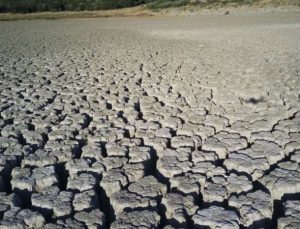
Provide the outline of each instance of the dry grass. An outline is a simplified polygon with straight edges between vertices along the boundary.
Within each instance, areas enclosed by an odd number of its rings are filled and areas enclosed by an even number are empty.
[[[82,18],[94,18],[109,17],[113,17],[146,16],[152,16],[156,13],[153,12],[149,9],[144,6],[140,6],[138,7],[127,8],[112,10],[90,11],[84,11],[74,12],[70,11],[58,12],[46,12],[36,13],[22,14],[4,13],[0,14],[0,21],[21,20],[44,19],[59,19]]]
[[[258,2],[263,5],[279,5],[277,6],[284,5],[291,5],[300,6],[300,0],[259,0]]]

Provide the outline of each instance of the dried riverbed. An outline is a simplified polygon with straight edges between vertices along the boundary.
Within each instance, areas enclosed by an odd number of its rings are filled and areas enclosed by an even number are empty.
[[[180,17],[149,17],[102,19],[80,19],[49,21],[0,22],[0,228],[163,228],[260,228],[300,228],[300,14],[296,12],[258,13],[225,15]]]

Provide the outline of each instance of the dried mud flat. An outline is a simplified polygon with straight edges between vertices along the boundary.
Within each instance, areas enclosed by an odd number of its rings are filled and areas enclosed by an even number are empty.
[[[300,85],[300,13],[260,13],[212,16],[94,19],[0,22],[0,197],[0,228],[89,228],[279,228],[283,229],[300,228],[300,105],[299,101]]]

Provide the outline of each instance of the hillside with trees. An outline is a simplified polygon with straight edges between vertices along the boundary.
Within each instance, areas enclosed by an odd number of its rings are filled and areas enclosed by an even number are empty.
[[[0,12],[30,13],[32,12],[55,11],[53,12],[60,11],[72,11],[93,10],[98,10],[113,9],[136,6],[150,2],[152,0],[0,0]]]
[[[14,13],[24,13],[43,12],[48,11],[52,12],[71,11],[88,11],[103,10],[118,9],[128,7],[132,7],[142,5],[146,5],[150,9],[160,9],[164,8],[173,7],[183,6],[188,4],[192,6],[196,5],[205,6],[224,6],[228,4],[239,5],[251,4],[266,5],[300,5],[300,0],[0,0],[0,13],[5,13],[9,12]]]

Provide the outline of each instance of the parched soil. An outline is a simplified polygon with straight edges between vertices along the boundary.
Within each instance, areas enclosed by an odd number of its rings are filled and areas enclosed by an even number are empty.
[[[133,17],[129,18],[16,21],[0,23],[0,228],[89,228],[282,228],[300,228],[300,12],[253,12],[222,15],[179,17]]]

